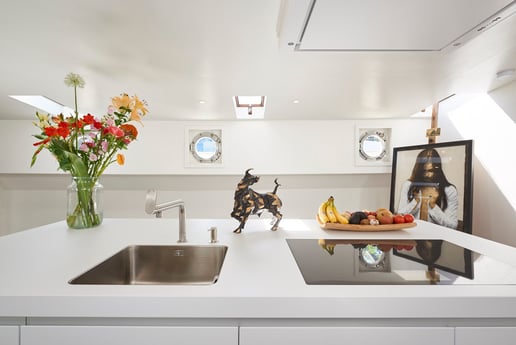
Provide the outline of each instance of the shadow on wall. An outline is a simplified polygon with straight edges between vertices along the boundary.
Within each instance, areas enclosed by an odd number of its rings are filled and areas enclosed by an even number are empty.
[[[516,223],[514,220],[515,210],[496,184],[488,172],[478,159],[474,156],[473,163],[473,169],[474,173],[473,184],[473,201],[472,230],[473,234],[485,238],[512,246],[516,247]]]

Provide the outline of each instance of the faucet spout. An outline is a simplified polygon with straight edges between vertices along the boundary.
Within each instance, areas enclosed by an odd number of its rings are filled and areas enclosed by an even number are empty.
[[[146,197],[145,209],[148,214],[155,214],[157,219],[162,217],[162,212],[169,209],[178,207],[179,211],[179,236],[178,243],[183,243],[187,242],[186,235],[186,225],[185,206],[184,201],[180,199],[160,204],[156,204],[157,194],[155,190],[148,190]]]
[[[184,203],[181,199],[180,204],[178,204],[179,210],[179,238],[177,242],[179,243],[183,243],[187,242],[186,235],[186,228],[185,221],[186,223],[185,210]]]

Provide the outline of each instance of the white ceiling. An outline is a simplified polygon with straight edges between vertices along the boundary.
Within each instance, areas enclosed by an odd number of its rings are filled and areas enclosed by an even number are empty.
[[[465,36],[477,32],[475,28],[497,22],[514,11],[504,10],[513,0],[434,0],[430,1],[398,0],[345,0],[316,0],[307,2],[310,6],[303,30],[302,36],[298,40],[297,49],[301,51],[313,50],[368,51],[443,51],[458,41],[465,41]]]
[[[389,7],[383,6],[384,0],[369,1],[367,6],[360,0],[167,0],[48,0],[2,1],[0,28],[0,119],[33,119],[35,110],[8,97],[8,95],[44,95],[66,105],[73,105],[73,90],[64,85],[63,80],[68,72],[81,73],[87,86],[79,91],[79,111],[103,114],[111,97],[123,92],[137,95],[147,100],[150,112],[148,120],[235,120],[232,97],[236,95],[267,95],[265,120],[379,118],[406,117],[453,93],[488,91],[511,80],[495,80],[496,71],[516,67],[516,14],[498,21],[476,36],[469,33],[459,47],[440,47],[451,38],[455,41],[458,32],[470,30],[473,22],[491,20],[494,11],[516,2],[505,0],[392,0]],[[407,47],[411,50],[421,49],[421,42],[430,42],[426,49],[435,51],[396,51]],[[377,23],[381,36],[376,36],[370,27]]]

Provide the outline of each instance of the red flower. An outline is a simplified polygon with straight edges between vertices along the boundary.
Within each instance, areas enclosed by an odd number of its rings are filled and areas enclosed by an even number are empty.
[[[81,120],[78,120],[78,121],[71,124],[72,127],[80,129],[81,128],[83,128],[84,124],[85,123]]]
[[[88,114],[83,116],[82,121],[84,121],[85,124],[91,125],[95,123],[95,119],[94,116],[88,113]]]
[[[93,125],[95,129],[100,130],[103,126],[101,122],[94,120]]]
[[[45,127],[45,133],[47,136],[48,137],[54,137],[58,135],[57,130],[57,128],[53,127]]]
[[[63,121],[58,123],[57,134],[63,138],[65,138],[69,135],[70,131],[68,123],[67,123]]]

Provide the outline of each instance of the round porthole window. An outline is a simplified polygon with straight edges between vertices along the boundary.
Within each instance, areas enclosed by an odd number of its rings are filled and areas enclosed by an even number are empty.
[[[371,134],[367,133],[360,138],[359,148],[359,152],[361,157],[366,160],[379,160],[383,158],[386,154],[386,142],[382,134],[377,133]]]
[[[360,250],[360,258],[367,267],[371,267],[376,268],[380,267],[383,263],[385,258],[385,253],[381,250],[375,245],[368,245]]]
[[[220,137],[216,134],[212,132],[201,132],[194,136],[190,144],[190,151],[194,158],[199,162],[204,163],[215,162],[221,158],[222,150],[222,145]]]

